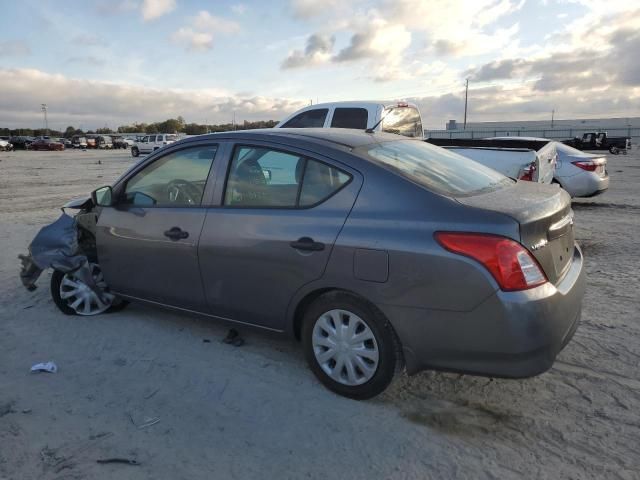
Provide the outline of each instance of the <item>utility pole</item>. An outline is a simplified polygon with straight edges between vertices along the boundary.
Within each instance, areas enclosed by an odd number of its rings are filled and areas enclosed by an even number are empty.
[[[466,79],[465,93],[465,97],[464,114],[464,120],[463,129],[466,130],[467,118],[467,112],[468,96],[468,92],[469,78]]]
[[[49,133],[48,128],[47,109],[47,104],[44,103],[40,105],[44,115],[44,120],[46,135],[48,136]]]
[[[552,109],[551,126],[551,128],[554,128],[554,119],[555,109]]]
[[[232,123],[234,132],[236,130],[235,121],[235,109],[233,112],[233,118]]]

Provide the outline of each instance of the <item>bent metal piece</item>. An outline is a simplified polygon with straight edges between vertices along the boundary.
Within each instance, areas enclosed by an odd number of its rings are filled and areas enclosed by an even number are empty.
[[[107,299],[103,298],[104,292],[96,285],[91,270],[88,258],[79,250],[77,225],[76,220],[68,215],[63,213],[56,221],[40,230],[29,246],[29,255],[18,255],[22,263],[20,275],[23,284],[30,292],[36,288],[35,284],[42,272],[48,268],[52,268],[67,273],[73,272],[74,276],[90,288],[104,303]]]

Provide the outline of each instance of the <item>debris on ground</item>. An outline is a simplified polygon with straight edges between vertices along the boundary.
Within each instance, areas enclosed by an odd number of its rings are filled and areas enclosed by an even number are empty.
[[[237,347],[242,346],[244,343],[244,339],[239,335],[238,331],[232,328],[228,330],[227,336],[221,341],[226,344],[230,344]]]
[[[57,365],[52,361],[48,361],[50,362],[34,364],[31,368],[31,372],[34,373],[39,372],[56,373],[58,369]]]
[[[13,400],[12,402],[8,402],[4,404],[0,404],[0,417],[13,413],[15,413],[15,411],[13,408],[14,404]]]

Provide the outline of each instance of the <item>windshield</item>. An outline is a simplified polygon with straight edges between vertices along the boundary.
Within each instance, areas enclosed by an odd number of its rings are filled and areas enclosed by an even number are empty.
[[[412,140],[402,140],[363,146],[356,150],[374,162],[415,183],[435,192],[450,196],[465,196],[493,190],[512,184],[513,180],[472,160],[442,148],[424,142]]]
[[[422,127],[420,114],[416,108],[410,107],[399,107],[395,106],[386,108],[382,114],[382,131],[402,135],[409,137],[417,137],[422,138],[424,135]]]

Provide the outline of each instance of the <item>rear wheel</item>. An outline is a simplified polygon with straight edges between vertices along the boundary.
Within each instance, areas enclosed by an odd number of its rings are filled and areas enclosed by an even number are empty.
[[[613,146],[609,148],[609,152],[615,155],[618,155],[619,153],[619,149],[617,147]]]
[[[331,390],[341,395],[358,400],[369,399],[383,392],[391,382],[398,367],[401,363],[398,346],[392,327],[383,315],[374,306],[354,295],[344,292],[331,292],[320,297],[311,304],[305,313],[303,321],[302,336],[303,349],[310,368],[322,383]]]
[[[139,149],[135,146],[131,148],[131,152],[133,157],[138,157],[139,155]]]
[[[106,312],[120,311],[129,303],[110,293],[99,267],[96,263],[90,263],[89,266],[95,283],[102,293],[101,297],[72,273],[66,273],[56,270],[52,273],[51,282],[51,295],[57,307],[64,313],[68,315],[76,315],[91,316]]]

